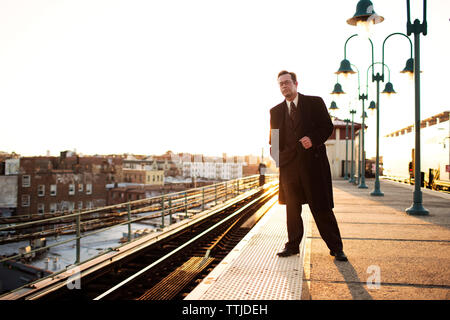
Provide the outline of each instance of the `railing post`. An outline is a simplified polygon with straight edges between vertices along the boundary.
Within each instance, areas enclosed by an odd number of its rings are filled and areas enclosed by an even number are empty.
[[[202,187],[202,208],[201,206],[203,212],[204,210],[204,199],[205,201],[204,197],[205,193],[204,194],[205,187]]]
[[[131,212],[130,205],[128,202],[127,207],[128,223],[128,242],[131,242],[131,222],[130,224],[131,218]]]
[[[164,224],[164,210],[165,212],[164,207],[164,195],[162,195],[161,200],[161,212],[162,222],[161,226],[163,229],[165,225]]]
[[[227,186],[227,182],[225,180],[225,201],[227,201],[228,190]]]
[[[169,196],[169,225],[171,225],[172,221],[172,207],[171,200],[171,196]]]
[[[76,217],[76,233],[77,237],[76,242],[76,264],[79,264],[80,262],[80,247],[81,249],[80,240],[81,233],[80,226],[80,216],[81,210],[79,210],[78,214]]]
[[[217,184],[213,185],[215,186],[215,206],[217,206]]]
[[[187,192],[185,191],[184,195],[185,193],[185,216],[187,219],[188,214],[187,201]]]

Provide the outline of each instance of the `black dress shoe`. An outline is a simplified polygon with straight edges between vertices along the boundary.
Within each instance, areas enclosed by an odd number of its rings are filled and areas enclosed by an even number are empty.
[[[344,252],[342,251],[336,252],[330,251],[330,255],[334,256],[336,260],[341,261],[348,261],[348,260]]]
[[[284,248],[283,251],[277,253],[278,256],[281,257],[286,257],[297,254],[299,253],[299,249],[294,249]]]

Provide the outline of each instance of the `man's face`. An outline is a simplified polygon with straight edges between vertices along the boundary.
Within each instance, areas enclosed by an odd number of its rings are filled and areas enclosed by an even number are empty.
[[[278,81],[282,95],[287,99],[291,101],[295,98],[295,96],[297,93],[297,86],[298,84],[293,82],[293,81],[290,74],[283,74],[285,75],[281,75],[278,79]]]

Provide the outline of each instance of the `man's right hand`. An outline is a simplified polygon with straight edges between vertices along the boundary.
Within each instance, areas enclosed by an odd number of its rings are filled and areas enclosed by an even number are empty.
[[[307,149],[311,148],[312,146],[312,142],[309,137],[306,136],[304,137],[299,140],[304,148]]]

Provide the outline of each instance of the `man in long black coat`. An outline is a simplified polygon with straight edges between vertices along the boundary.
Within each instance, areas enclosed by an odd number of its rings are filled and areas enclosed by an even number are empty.
[[[301,217],[302,205],[308,203],[321,236],[330,250],[330,254],[334,256],[337,260],[346,261],[339,229],[333,211],[334,206],[331,176],[330,168],[324,144],[333,131],[333,125],[322,98],[304,95],[297,92],[298,83],[294,72],[281,71],[277,77],[281,92],[286,99],[270,110],[271,136],[270,134],[271,154],[280,170],[280,180],[279,203],[286,204],[288,240],[283,251],[279,252],[278,256],[285,257],[298,253],[303,234],[303,222]]]

